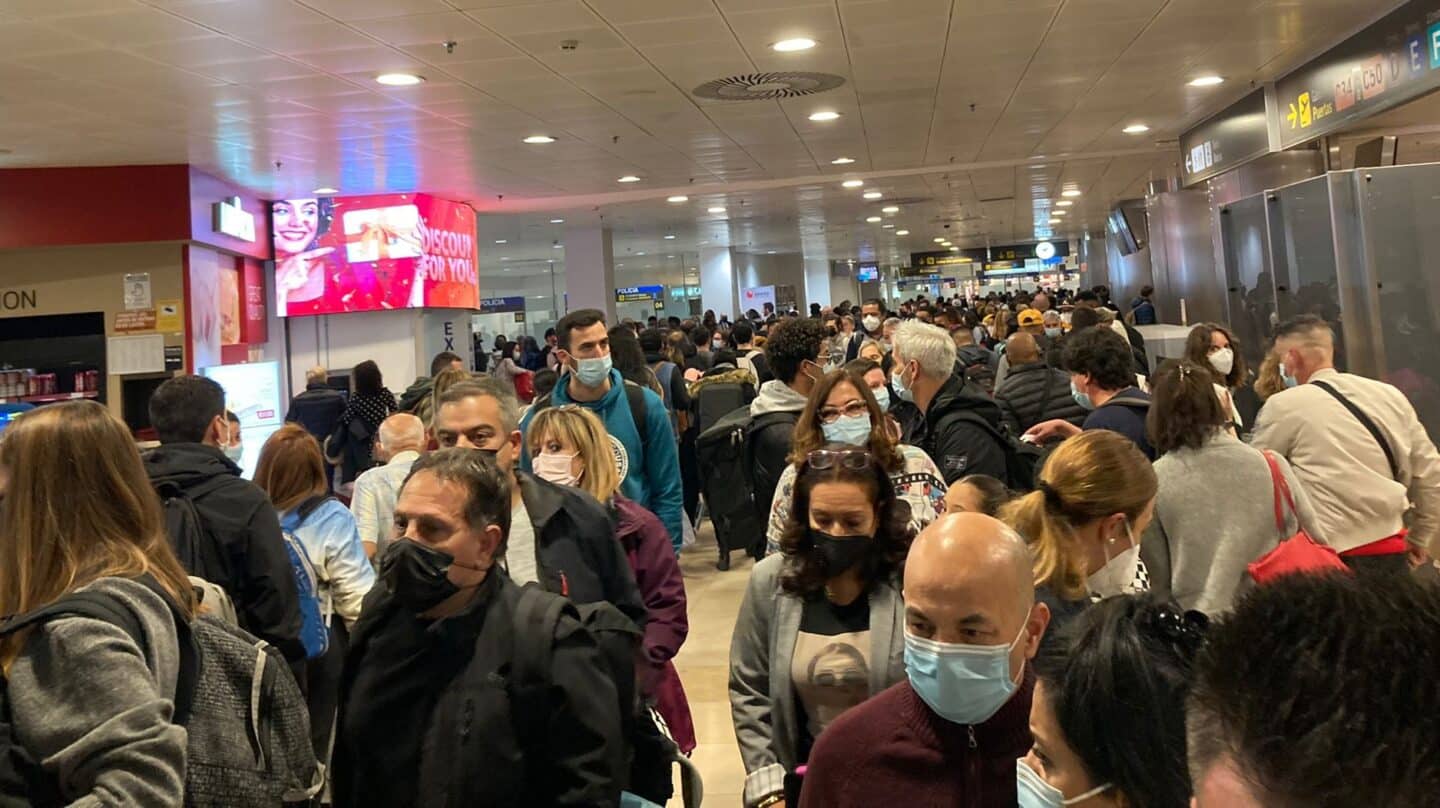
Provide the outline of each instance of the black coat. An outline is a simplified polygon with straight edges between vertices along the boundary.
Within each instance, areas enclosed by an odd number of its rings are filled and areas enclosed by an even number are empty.
[[[192,501],[206,534],[219,545],[227,571],[222,580],[209,579],[227,592],[235,607],[242,628],[280,649],[291,661],[305,658],[305,649],[299,638],[302,621],[297,586],[275,508],[261,489],[240,477],[240,469],[217,448],[192,442],[164,445],[145,456],[145,466],[152,485],[169,482],[177,484]]]
[[[334,430],[337,423],[347,406],[347,400],[345,394],[322,383],[312,383],[307,385],[306,390],[293,398],[285,421],[297,423],[322,443]]]
[[[951,375],[942,386],[926,411],[927,440],[926,449],[949,485],[970,474],[985,474],[1005,482],[1009,478],[1005,450],[997,438],[1001,428],[1001,413],[996,403],[972,385],[966,385],[963,377]],[[978,423],[974,419],[982,420],[990,429]]]
[[[354,630],[342,680],[332,779],[333,803],[337,808],[393,808],[398,798],[404,806],[485,806],[492,808],[531,806],[616,806],[625,777],[624,742],[618,697],[596,642],[570,610],[563,612],[553,637],[550,687],[541,693],[526,693],[510,676],[516,646],[515,613],[522,589],[497,568],[483,583],[474,603],[452,618],[433,622],[420,620],[395,601],[383,583],[372,590]],[[544,748],[525,748],[517,723],[517,697],[528,699],[545,718],[543,726],[532,729]],[[396,718],[408,705],[384,698],[387,686],[392,693],[434,694],[424,721],[417,725]],[[425,655],[426,665],[410,665],[404,676],[384,675],[396,660],[381,649],[404,642]],[[396,770],[396,759],[415,762]]]
[[[749,450],[754,464],[753,482],[754,503],[762,525],[767,524],[775,491],[780,477],[789,463],[788,458],[792,448],[795,427],[800,412],[777,411],[755,416],[749,435]]]
[[[1078,426],[1082,425],[1088,413],[1073,399],[1068,374],[1038,362],[1012,366],[1002,385],[995,391],[995,401],[1000,407],[1003,419],[1014,435],[1018,435],[1044,420],[1063,419]]]

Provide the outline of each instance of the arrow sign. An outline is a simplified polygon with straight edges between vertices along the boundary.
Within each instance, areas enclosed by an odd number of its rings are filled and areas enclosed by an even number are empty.
[[[1185,172],[1190,173],[1193,171],[1191,157],[1187,154],[1184,159]]]
[[[1286,117],[1286,119],[1292,129],[1296,128],[1298,116],[1298,112],[1295,104],[1293,103],[1288,104],[1289,111]]]

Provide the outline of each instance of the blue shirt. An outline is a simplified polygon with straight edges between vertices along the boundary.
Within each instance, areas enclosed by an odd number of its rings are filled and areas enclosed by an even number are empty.
[[[561,376],[551,395],[552,406],[575,404],[590,410],[600,417],[609,435],[616,463],[622,479],[621,493],[654,513],[666,527],[677,553],[682,545],[684,520],[683,497],[677,447],[669,416],[662,399],[651,389],[643,389],[648,445],[642,445],[620,371],[611,369],[611,388],[603,398],[593,402],[576,402],[569,397],[570,373]],[[521,421],[521,431],[526,434],[521,460],[521,470],[532,471],[528,448],[528,429],[535,412],[533,408]]]
[[[1083,430],[1106,429],[1119,433],[1132,440],[1143,453],[1152,461],[1156,458],[1156,453],[1147,436],[1146,427],[1148,408],[1116,403],[1107,403],[1094,410],[1083,423]],[[1150,396],[1137,388],[1131,387],[1117,393],[1115,398],[1137,399],[1150,400]]]

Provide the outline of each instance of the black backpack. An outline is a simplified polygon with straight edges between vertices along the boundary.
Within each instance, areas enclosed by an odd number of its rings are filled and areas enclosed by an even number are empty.
[[[174,481],[161,481],[153,485],[163,504],[167,531],[171,546],[182,566],[188,574],[225,589],[232,600],[237,600],[240,593],[228,591],[233,581],[229,560],[224,549],[209,529],[195,505],[196,500],[231,483],[234,478],[222,474],[188,490]]]
[[[724,417],[743,407],[747,407],[755,397],[755,390],[753,384],[734,382],[717,382],[713,381],[702,385],[694,397],[698,431],[703,432],[712,427]]]
[[[936,427],[936,434],[941,433],[946,420],[961,420],[979,427],[996,441],[1004,453],[1007,479],[1003,481],[1013,491],[1024,493],[1036,489],[1039,472],[1049,454],[1050,449],[1020,440],[1002,425],[998,427],[974,411],[963,410],[947,415]]]
[[[509,689],[516,734],[530,761],[543,755],[546,708],[542,698],[550,689],[554,637],[559,619],[568,610],[595,640],[607,673],[616,688],[622,722],[622,737],[626,738],[629,775],[624,785],[625,790],[662,805],[668,801],[672,787],[672,764],[679,750],[661,734],[642,705],[636,685],[636,668],[644,633],[612,604],[602,601],[577,605],[532,583],[523,587],[515,609],[515,644]]]
[[[702,490],[722,556],[734,549],[752,549],[765,543],[766,525],[760,514],[769,510],[769,502],[762,509],[755,501],[754,459],[752,434],[775,422],[793,419],[794,412],[778,412],[752,417],[748,405],[731,412],[700,433],[696,443],[697,466],[700,473]]]

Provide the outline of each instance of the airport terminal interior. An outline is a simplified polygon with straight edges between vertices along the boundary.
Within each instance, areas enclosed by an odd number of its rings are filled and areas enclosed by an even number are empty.
[[[1433,695],[1378,711],[1323,684],[1366,680],[1363,658],[1440,642],[1440,455],[1440,0],[0,0],[0,532],[28,536],[0,554],[0,573],[0,614],[21,616],[116,576],[142,580],[144,635],[179,638],[157,649],[109,624],[110,657],[87,657],[63,613],[0,626],[0,745],[21,749],[33,804],[229,805],[1186,806],[1428,804],[1440,782]],[[270,645],[277,690],[304,760],[280,775],[273,755],[226,781],[228,716],[188,705],[219,639],[199,627],[218,599],[239,636]],[[523,659],[491,663],[491,627],[527,581],[579,605],[543,627],[554,677],[505,707],[551,710],[539,741],[466,686],[480,663],[520,682]],[[140,722],[154,704],[115,697],[84,714],[29,727],[25,713],[69,714],[38,670],[110,670],[165,705],[147,739],[107,736],[109,706]],[[43,517],[50,477],[117,506]],[[605,679],[606,614],[627,624],[638,654]],[[1341,785],[1305,767],[1315,752],[1375,764]],[[1255,690],[1314,693],[1315,715],[1231,689],[1250,670]],[[1333,603],[1367,628],[1284,619],[1285,610]],[[647,784],[639,733],[660,737],[662,785]],[[457,658],[426,644],[465,630],[482,637]],[[63,446],[116,458],[79,477]],[[1386,609],[1424,615],[1387,647]],[[1273,640],[1283,672],[1236,660]],[[1326,747],[1323,715],[1343,715],[1354,735]],[[94,690],[136,691],[104,675]]]

